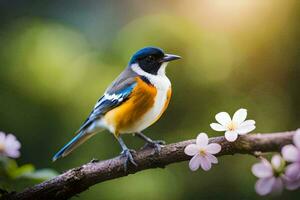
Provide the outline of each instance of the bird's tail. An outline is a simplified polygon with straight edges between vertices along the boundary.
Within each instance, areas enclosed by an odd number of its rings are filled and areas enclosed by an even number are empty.
[[[90,133],[88,133],[84,130],[82,130],[69,142],[59,151],[56,153],[52,159],[53,162],[62,157],[64,157],[66,156],[83,143],[87,140],[94,135],[95,135],[96,132]]]

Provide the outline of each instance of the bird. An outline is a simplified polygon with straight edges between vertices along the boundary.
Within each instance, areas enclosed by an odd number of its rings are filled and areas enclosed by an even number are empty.
[[[158,154],[162,144],[166,143],[161,140],[152,140],[141,132],[156,122],[164,112],[168,106],[172,92],[170,79],[166,76],[166,68],[169,62],[180,59],[179,55],[167,54],[159,47],[145,47],[137,51],[131,58],[127,66],[105,91],[103,95],[97,102],[90,114],[75,134],[75,137],[71,140],[60,150],[55,154],[52,160],[54,161],[71,153],[72,151],[97,133],[107,130],[112,133],[119,143],[122,149],[121,154],[125,158],[124,165],[126,171],[129,163],[137,166],[132,155],[133,150],[129,149],[124,142],[122,138],[123,134],[132,134],[144,140],[149,145],[153,147]]]

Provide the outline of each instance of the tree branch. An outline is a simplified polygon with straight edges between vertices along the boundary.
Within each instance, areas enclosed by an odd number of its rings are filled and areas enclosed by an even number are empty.
[[[170,164],[188,160],[191,158],[184,154],[184,149],[188,144],[195,143],[195,140],[189,140],[162,146],[160,154],[156,155],[153,149],[143,149],[138,151],[133,155],[138,167],[131,166],[126,173],[123,166],[124,159],[120,156],[107,160],[96,162],[91,162],[79,167],[71,169],[64,173],[52,179],[28,188],[21,192],[17,193],[11,193],[4,196],[0,199],[8,199],[12,200],[19,199],[33,199],[37,200],[40,199],[44,200],[49,199],[53,200],[58,199],[67,199],[86,190],[91,186],[105,181],[125,176],[144,170],[152,168],[162,168]],[[255,152],[269,152],[280,151],[281,147],[292,142],[292,137],[295,131],[283,132],[264,134],[253,134],[242,136],[235,142],[231,143],[226,141],[224,137],[218,137],[210,138],[210,142],[218,143],[222,146],[222,150],[217,156],[238,154],[255,154]]]

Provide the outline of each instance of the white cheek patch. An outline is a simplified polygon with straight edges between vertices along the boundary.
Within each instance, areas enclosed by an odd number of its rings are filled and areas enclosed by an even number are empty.
[[[163,90],[170,87],[171,85],[171,84],[168,78],[166,77],[165,70],[168,63],[166,62],[167,63],[163,63],[158,71],[157,75],[154,75],[144,71],[138,64],[135,64],[131,65],[132,70],[138,74],[138,75],[146,77],[151,83],[152,84],[158,89],[163,89]]]
[[[150,80],[151,77],[155,75],[153,75],[151,74],[146,72],[143,70],[142,69],[138,64],[132,64],[131,67],[131,69],[139,75],[141,76],[145,76],[146,77]]]
[[[167,68],[168,62],[164,62],[166,63],[163,63],[158,71],[158,73],[156,73],[160,76],[165,76],[166,66]]]

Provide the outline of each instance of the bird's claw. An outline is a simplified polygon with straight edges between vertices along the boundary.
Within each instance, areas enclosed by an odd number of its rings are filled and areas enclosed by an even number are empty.
[[[125,157],[124,167],[124,171],[126,172],[128,168],[128,164],[131,163],[135,166],[137,166],[137,164],[134,160],[132,154],[133,153],[137,152],[134,150],[126,149],[122,151],[121,154],[124,158]]]
[[[156,154],[159,154],[161,150],[161,145],[165,145],[166,143],[165,141],[161,140],[155,140],[153,141],[145,143],[147,144],[143,147],[145,148],[149,146],[153,148],[154,148]]]
[[[160,144],[161,145],[165,145],[167,143],[163,140],[157,140],[153,141],[153,143]]]

